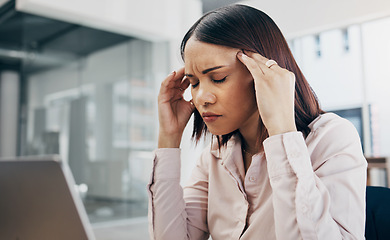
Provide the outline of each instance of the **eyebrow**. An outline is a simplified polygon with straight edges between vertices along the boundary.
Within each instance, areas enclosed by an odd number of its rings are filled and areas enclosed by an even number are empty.
[[[212,71],[225,67],[225,65],[220,65],[222,66],[217,66],[210,68],[207,69],[202,71],[202,74],[206,74]],[[185,74],[185,76],[189,77],[193,77],[193,75],[191,74]]]

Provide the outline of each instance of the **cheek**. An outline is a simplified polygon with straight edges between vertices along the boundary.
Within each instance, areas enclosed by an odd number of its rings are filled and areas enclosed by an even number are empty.
[[[244,90],[246,93],[248,98],[251,99],[256,98],[255,91],[254,80],[250,78],[248,79],[246,79],[245,84],[245,90]]]
[[[253,100],[255,97],[255,92],[254,83],[255,82],[246,80],[244,81],[243,81],[237,86],[233,89],[236,89],[236,94],[241,98],[242,98],[247,101],[249,100]]]
[[[236,99],[239,99],[236,104],[238,108],[245,112],[251,112],[256,109],[257,109],[257,105],[255,92],[253,84],[249,83],[247,84],[241,88],[239,92],[237,91]]]
[[[190,85],[191,91],[191,96],[193,101],[193,103],[196,99],[195,89],[191,86]]]

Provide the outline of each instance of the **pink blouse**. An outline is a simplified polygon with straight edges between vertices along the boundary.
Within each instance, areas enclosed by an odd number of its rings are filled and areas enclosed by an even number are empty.
[[[304,239],[364,239],[365,221],[365,195],[367,163],[363,155],[359,138],[355,128],[350,122],[330,112],[317,117],[309,126],[311,131],[305,140],[301,132],[291,132],[267,138],[264,142],[264,152],[253,156],[251,165],[245,174],[240,141],[234,137],[219,151],[216,144],[203,151],[186,186],[182,188],[180,184],[180,149],[156,149],[155,154],[153,172],[148,188],[149,194],[149,227],[151,239],[162,240],[208,239],[210,234],[213,240],[221,240],[240,239],[245,240],[272,239],[291,240]]]

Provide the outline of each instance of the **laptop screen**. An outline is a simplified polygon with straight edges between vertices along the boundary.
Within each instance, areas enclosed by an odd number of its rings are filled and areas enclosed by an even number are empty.
[[[17,239],[22,240],[35,239],[47,240],[94,239],[94,238],[85,210],[80,198],[76,193],[74,187],[74,181],[68,166],[60,162],[58,156],[48,156],[44,157],[32,157],[0,160],[0,239]]]

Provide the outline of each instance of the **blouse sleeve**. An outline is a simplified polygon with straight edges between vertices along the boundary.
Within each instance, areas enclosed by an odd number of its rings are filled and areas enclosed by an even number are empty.
[[[263,143],[266,156],[271,186],[273,190],[273,199],[276,235],[277,239],[330,239],[334,240],[341,239],[364,239],[365,219],[365,196],[367,163],[363,155],[358,135],[353,125],[344,119],[340,119],[311,133],[305,141],[301,132],[292,132],[270,137]]]
[[[180,184],[180,149],[157,149],[155,152],[154,164],[151,179],[148,185],[149,199],[149,206],[148,210],[150,239],[159,240],[176,240],[195,239],[199,240],[208,239],[207,217],[207,204],[208,182],[206,173],[199,162],[194,170],[190,179],[190,186],[184,190],[185,193],[183,197],[183,189]]]

